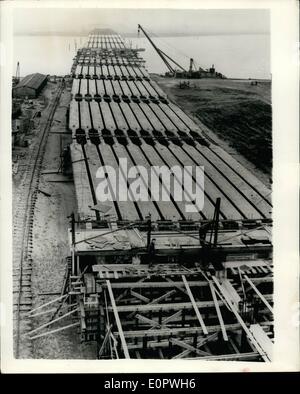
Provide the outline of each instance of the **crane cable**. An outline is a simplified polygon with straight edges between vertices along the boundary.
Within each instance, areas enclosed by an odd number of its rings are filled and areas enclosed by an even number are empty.
[[[181,54],[188,59],[190,59],[190,56],[185,53],[177,48],[173,46],[163,39],[161,38],[163,37],[159,36],[152,32],[148,30],[147,29],[148,33],[149,33],[156,38],[162,42],[167,46]]]
[[[173,46],[163,39],[162,38],[162,37],[152,32],[147,29],[147,32],[151,34],[150,35],[155,37],[157,39],[164,43],[167,46],[176,52],[182,55],[186,58],[190,60],[191,57],[182,51],[177,48]],[[193,63],[195,71],[197,71],[200,67],[198,63],[193,58]],[[140,38],[140,29],[138,26],[138,38]]]

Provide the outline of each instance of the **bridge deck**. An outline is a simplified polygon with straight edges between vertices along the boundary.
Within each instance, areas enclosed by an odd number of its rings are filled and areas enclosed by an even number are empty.
[[[100,180],[96,178],[96,171],[103,163],[109,165],[117,171],[120,158],[126,159],[129,166],[137,165],[145,167],[145,174],[140,170],[140,180],[150,200],[153,196],[148,182],[152,166],[163,166],[167,168],[189,166],[193,168],[192,187],[196,190],[196,185],[201,186],[195,175],[195,166],[203,166],[205,175],[204,190],[204,206],[201,211],[192,213],[186,212],[186,201],[177,201],[171,190],[171,201],[133,201],[132,178],[125,182],[125,174],[119,174],[123,180],[124,194],[128,191],[131,201],[111,202],[111,214],[120,219],[143,219],[150,213],[154,219],[188,219],[195,220],[212,218],[216,199],[221,196],[221,219],[261,219],[270,218],[271,212],[270,191],[252,174],[244,168],[232,157],[219,147],[206,141],[199,126],[175,104],[169,101],[166,95],[155,82],[150,79],[142,60],[134,50],[127,48],[120,37],[112,34],[90,36],[87,47],[81,49],[78,55],[72,90],[69,125],[73,136],[72,154],[73,168],[79,211],[86,215],[95,213],[91,208],[95,202],[91,196],[97,189]],[[196,199],[183,185],[181,189],[190,200]],[[159,185],[166,192],[169,181],[165,180]],[[178,175],[172,175],[174,183],[179,182]],[[84,150],[88,160],[82,160]]]

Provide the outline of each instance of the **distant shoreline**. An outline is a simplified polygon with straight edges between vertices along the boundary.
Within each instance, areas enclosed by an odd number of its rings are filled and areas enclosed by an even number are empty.
[[[224,79],[217,79],[211,78],[213,79],[202,77],[204,78],[200,78],[204,80],[223,81],[229,80],[236,81],[246,81],[244,82],[251,81],[255,81],[267,83],[271,83],[272,81],[272,79],[268,78],[258,78],[252,77],[246,78],[242,78],[228,77]],[[151,73],[151,72],[148,74],[155,76],[165,78],[162,73]],[[188,78],[175,78],[175,80],[180,81],[185,80]],[[190,81],[198,81],[201,79],[187,79]],[[166,80],[168,79],[166,76]]]
[[[269,35],[269,32],[255,32],[257,33],[249,32],[242,32],[236,33],[220,32],[208,33],[194,32],[192,33],[165,33],[153,35],[149,34],[149,36],[154,37],[197,37],[204,36],[202,37],[213,36],[219,36],[223,35],[225,36],[248,35]],[[78,32],[36,32],[28,33],[22,32],[14,33],[14,36],[53,36],[76,37],[88,37],[89,33],[85,32],[80,33]],[[137,33],[124,33],[120,32],[119,34],[126,38],[137,38]]]

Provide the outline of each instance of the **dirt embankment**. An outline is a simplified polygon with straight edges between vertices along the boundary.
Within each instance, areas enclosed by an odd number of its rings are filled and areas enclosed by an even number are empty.
[[[272,119],[271,96],[271,81],[258,81],[257,85],[251,84],[251,80],[213,80],[205,79],[189,81],[190,87],[183,89],[179,87],[180,80],[166,78],[155,76],[156,81],[169,96],[171,100],[175,102],[204,126],[204,131],[226,150],[233,154],[232,150],[236,151],[236,159],[253,172],[265,183],[269,186],[272,170]]]

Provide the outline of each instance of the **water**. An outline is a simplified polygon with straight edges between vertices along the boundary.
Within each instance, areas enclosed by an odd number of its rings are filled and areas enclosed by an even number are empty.
[[[197,65],[207,69],[214,63],[216,70],[231,78],[257,78],[270,79],[270,36],[265,34],[250,34],[248,35],[213,35],[178,37],[160,37],[154,38],[156,45],[186,69],[189,65],[189,58],[193,57]],[[17,61],[19,61],[21,76],[36,72],[47,74],[63,75],[69,73],[75,53],[75,47],[80,48],[86,41],[86,37],[52,36],[16,36],[14,40],[14,74]],[[128,44],[135,48],[145,48],[145,52],[141,53],[146,62],[146,66],[149,72],[160,73],[167,71],[166,67],[146,38],[127,38]]]

